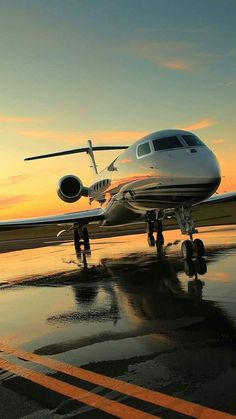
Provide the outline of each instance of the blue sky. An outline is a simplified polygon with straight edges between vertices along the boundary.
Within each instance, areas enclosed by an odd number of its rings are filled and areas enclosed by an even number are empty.
[[[49,202],[51,211],[68,209],[67,204],[59,203],[54,191],[56,178],[69,165],[70,171],[82,170],[79,174],[85,182],[90,182],[90,174],[84,159],[80,157],[39,164],[48,176],[36,175],[39,165],[26,167],[22,160],[25,155],[57,150],[79,145],[92,136],[97,143],[116,142],[130,143],[140,134],[166,128],[181,127],[191,128],[211,146],[222,162],[222,168],[227,181],[224,189],[234,189],[236,178],[232,157],[235,152],[235,109],[236,65],[235,28],[236,2],[232,0],[144,0],[98,0],[0,1],[0,43],[1,61],[0,84],[0,148],[6,167],[2,169],[1,177],[6,184],[8,178],[13,178],[12,189],[2,191],[2,209],[11,193],[11,206],[6,208],[13,214],[25,216],[26,206],[23,196],[28,195],[27,208],[45,213],[49,208],[46,204],[39,209],[38,202]],[[37,182],[41,185],[46,183],[45,188],[35,193]],[[113,156],[101,157],[101,165],[106,163]],[[12,167],[7,161],[9,154],[15,163]],[[51,166],[54,175],[49,174]],[[19,175],[19,183],[14,182]]]

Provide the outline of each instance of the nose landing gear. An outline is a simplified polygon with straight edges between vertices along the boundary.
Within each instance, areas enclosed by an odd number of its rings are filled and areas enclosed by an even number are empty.
[[[198,238],[193,240],[193,234],[199,232],[195,229],[191,215],[191,208],[181,207],[175,211],[176,218],[180,227],[182,234],[186,234],[189,235],[190,239],[183,241],[181,249],[184,260],[190,260],[194,256],[197,258],[201,258],[205,253],[205,249],[203,241]]]

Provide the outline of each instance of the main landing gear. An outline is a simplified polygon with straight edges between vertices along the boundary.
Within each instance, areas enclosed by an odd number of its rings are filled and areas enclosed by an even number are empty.
[[[83,227],[79,226],[79,227],[74,229],[74,244],[76,253],[81,253],[81,246],[83,246],[83,251],[85,252],[89,252],[90,250],[90,245],[89,234],[87,228],[88,227]]]
[[[81,258],[83,267],[86,270],[88,266],[87,261],[87,254],[90,254],[90,246],[89,235],[88,231],[86,227],[79,226],[78,228],[74,228],[74,241],[75,251],[78,258]]]
[[[157,211],[159,212],[150,213],[147,219],[146,223],[147,239],[148,243],[151,247],[156,245],[158,247],[163,245],[164,243],[163,229],[162,220],[163,219],[165,215],[163,211]],[[154,232],[156,232],[156,239],[155,241]]]
[[[203,241],[199,239],[193,239],[193,234],[198,232],[193,225],[193,221],[191,215],[191,208],[187,207],[179,207],[175,212],[176,218],[180,227],[182,234],[188,234],[190,239],[183,241],[181,249],[184,260],[190,260],[193,256],[197,258],[203,257],[205,253],[205,249]]]

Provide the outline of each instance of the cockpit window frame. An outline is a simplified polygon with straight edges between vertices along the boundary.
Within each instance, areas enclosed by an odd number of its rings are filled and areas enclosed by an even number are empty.
[[[191,134],[182,134],[181,137],[182,141],[184,144],[184,146],[188,148],[200,147],[204,146],[205,148],[206,146],[201,139],[196,136],[197,135]],[[191,137],[195,138],[200,141],[200,144],[189,145],[186,140],[185,137]]]
[[[183,150],[186,146],[180,135],[176,134],[178,135],[165,136],[167,137],[153,138],[152,141],[152,145],[154,152],[159,152],[157,153],[166,152],[171,152],[173,150]],[[166,148],[158,150],[155,149],[154,141],[163,140],[161,139],[165,140],[167,138],[173,138],[177,138],[177,139],[181,145],[181,146],[176,147]]]
[[[137,159],[141,159],[150,155],[153,154],[153,148],[150,140],[146,140],[141,143],[139,143],[136,147],[136,157]],[[150,152],[140,156],[138,154],[138,150],[140,146],[145,145],[143,144],[148,144],[149,146]]]

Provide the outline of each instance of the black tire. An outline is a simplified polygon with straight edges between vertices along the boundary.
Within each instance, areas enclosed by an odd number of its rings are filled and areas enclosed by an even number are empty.
[[[164,256],[163,248],[163,244],[162,242],[157,240],[156,243],[157,254],[159,258],[162,258],[163,254]]]
[[[192,277],[194,276],[196,272],[195,263],[191,260],[185,260],[184,265],[184,271],[187,276]]]
[[[156,231],[158,234],[158,235],[162,234],[163,230],[163,228],[162,221],[158,220],[155,222],[155,227]]]
[[[86,250],[90,250],[90,246],[89,235],[87,228],[83,228],[83,233],[84,249]]]
[[[150,221],[146,222],[146,232],[150,235],[152,235],[154,231],[154,222]]]
[[[156,243],[163,245],[164,243],[164,235],[162,233],[158,233],[160,234],[157,234]]]
[[[193,245],[191,241],[190,240],[186,240],[184,241],[183,242],[181,248],[183,258],[186,260],[190,260],[192,258],[193,254]]]
[[[148,235],[147,237],[148,245],[151,247],[155,246],[155,239],[153,235]]]
[[[74,229],[74,245],[76,252],[80,252],[81,250],[80,234],[79,233],[77,229]]]
[[[205,275],[207,272],[207,264],[205,259],[204,258],[200,258],[196,260],[196,265],[197,273],[200,275]]]
[[[193,243],[194,251],[195,254],[197,258],[202,258],[205,254],[205,250],[204,243],[199,239],[195,239]]]

